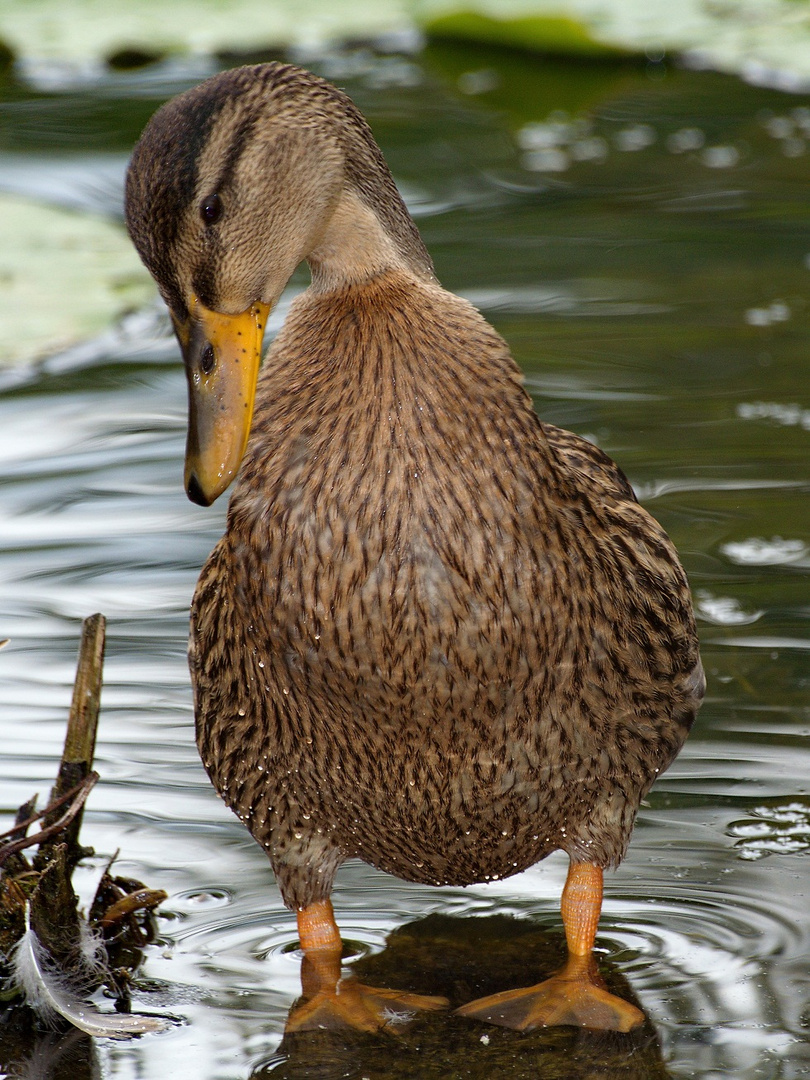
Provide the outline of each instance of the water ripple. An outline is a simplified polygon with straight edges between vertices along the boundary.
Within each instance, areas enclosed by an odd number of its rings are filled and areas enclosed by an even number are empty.
[[[729,823],[727,834],[737,841],[735,845],[740,857],[749,860],[757,860],[773,854],[798,855],[810,852],[810,805],[797,802],[782,805],[758,806],[751,809],[749,817]]]

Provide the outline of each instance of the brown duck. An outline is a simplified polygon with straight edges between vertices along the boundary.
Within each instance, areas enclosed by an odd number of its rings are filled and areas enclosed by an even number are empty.
[[[441,1008],[444,1000],[370,988],[340,976],[341,941],[329,898],[338,866],[354,856],[410,882],[463,885],[517,874],[559,848],[571,858],[561,905],[570,959],[552,979],[465,1005],[462,1014],[518,1028],[557,1023],[626,1030],[642,1020],[638,1009],[602,990],[591,954],[601,907],[603,869],[622,859],[641,798],[681,749],[705,687],[687,581],[666,533],[639,505],[621,470],[593,444],[537,419],[506,344],[470,304],[444,290],[363,116],[343,93],[305,70],[273,63],[223,72],[161,107],[135,149],[125,189],[128,229],[171,312],[187,370],[190,410],[185,482],[191,500],[209,506],[238,474],[224,536],[205,565],[193,600],[190,652],[199,751],[214,785],[268,854],[285,903],[297,912],[308,1002],[293,1012],[290,1027],[342,1022],[370,1030],[384,1024],[391,1008]],[[295,303],[258,372],[266,317],[302,259],[310,265],[312,285]]]

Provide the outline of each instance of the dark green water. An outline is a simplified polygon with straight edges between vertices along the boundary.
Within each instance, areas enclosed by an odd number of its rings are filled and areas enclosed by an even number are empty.
[[[0,634],[13,640],[0,654],[0,811],[9,816],[36,790],[48,791],[61,748],[81,618],[97,609],[108,615],[108,654],[97,762],[102,778],[88,804],[83,836],[100,853],[77,876],[87,898],[108,855],[120,848],[119,872],[167,890],[158,945],[149,949],[136,1004],[185,1019],[171,1032],[130,1043],[64,1044],[56,1037],[0,1063],[0,1075],[220,1080],[251,1077],[686,1077],[790,1080],[810,1074],[810,365],[808,353],[810,102],[708,73],[570,66],[493,52],[432,48],[420,57],[377,56],[361,50],[310,59],[310,65],[346,87],[367,114],[448,287],[471,298],[512,344],[542,417],[592,438],[617,459],[678,547],[694,588],[710,689],[697,726],[681,757],[651,792],[623,867],[609,878],[599,944],[612,978],[637,998],[650,1020],[640,1036],[625,1043],[562,1031],[519,1036],[440,1015],[393,1038],[280,1042],[287,1011],[300,990],[294,917],[283,908],[263,855],[210,789],[194,750],[185,649],[188,604],[200,565],[221,531],[224,505],[207,512],[188,503],[181,489],[185,382],[165,323],[147,313],[121,336],[50,360],[27,376],[6,373],[0,415],[4,483],[0,500]],[[554,963],[561,945],[558,905],[566,861],[553,858],[517,878],[467,890],[419,888],[352,862],[340,872],[334,902],[344,934],[377,980],[401,977],[418,992],[461,994],[473,987],[520,985]],[[208,73],[168,66],[134,73],[3,86],[0,119],[0,187],[117,214],[126,154],[157,103]]]

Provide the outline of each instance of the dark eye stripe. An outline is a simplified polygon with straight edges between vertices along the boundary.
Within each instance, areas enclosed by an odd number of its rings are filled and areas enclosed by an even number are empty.
[[[257,118],[249,113],[238,122],[230,133],[230,143],[220,171],[213,186],[215,191],[226,190],[231,184],[236,168],[241,157],[250,141],[253,130],[257,122]]]

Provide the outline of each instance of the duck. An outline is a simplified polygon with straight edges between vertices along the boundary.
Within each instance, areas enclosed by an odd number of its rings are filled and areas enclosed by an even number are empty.
[[[213,786],[266,853],[285,905],[296,914],[305,995],[288,1020],[289,1031],[335,1025],[374,1032],[396,1015],[445,1008],[445,998],[363,985],[341,970],[342,942],[329,895],[341,863],[356,858],[408,882],[462,887],[517,875],[557,850],[570,858],[560,906],[568,953],[563,968],[535,984],[462,1004],[461,1016],[522,1030],[558,1024],[627,1032],[644,1020],[640,1009],[604,990],[593,954],[606,870],[617,867],[625,853],[641,800],[682,748],[706,689],[688,582],[670,538],[638,501],[622,470],[597,446],[538,417],[506,342],[470,303],[444,289],[365,118],[347,95],[318,75],[277,61],[222,71],[159,107],[134,149],[125,181],[127,230],[167,306],[182,353],[190,399],[184,482],[191,501],[208,507],[234,482],[224,535],[204,565],[192,602],[189,653],[198,749]],[[266,322],[297,266],[308,263],[312,282],[294,301],[261,363]]]

